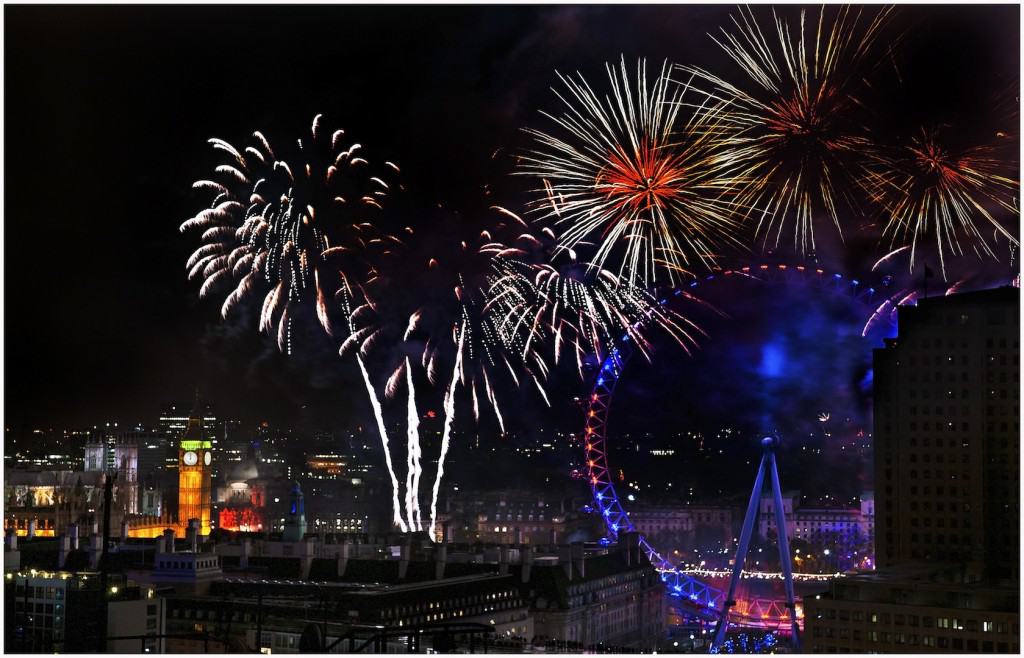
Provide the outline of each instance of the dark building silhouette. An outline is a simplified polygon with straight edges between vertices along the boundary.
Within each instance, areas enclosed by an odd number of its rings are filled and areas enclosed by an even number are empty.
[[[1005,288],[923,299],[917,305],[899,308],[899,335],[875,351],[874,379],[876,514],[877,529],[876,562],[882,568],[915,560],[963,563],[969,571],[996,580],[1009,577],[1019,580],[1019,288]]]
[[[1019,652],[1019,402],[1020,289],[1009,287],[920,300],[916,306],[899,307],[899,334],[874,353],[874,420],[876,551],[877,569],[834,581],[828,592],[804,598],[806,649],[815,653]]]

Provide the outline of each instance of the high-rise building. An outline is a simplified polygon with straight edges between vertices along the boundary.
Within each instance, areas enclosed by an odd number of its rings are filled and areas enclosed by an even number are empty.
[[[159,418],[159,431],[173,441],[178,440],[183,434],[193,413],[199,413],[202,419],[203,433],[203,438],[214,443],[218,440],[219,425],[212,406],[208,404],[197,407],[198,403],[198,394],[195,402],[191,405],[185,404],[166,404]]]
[[[804,598],[806,649],[814,653],[1020,652],[1019,601],[1019,339],[1020,289],[1009,287],[919,300],[917,306],[899,307],[899,334],[874,353],[875,541],[877,569],[834,580],[828,592]]]
[[[899,308],[899,334],[875,352],[874,377],[876,516],[876,562],[880,568],[911,560],[966,562],[990,578],[1019,577],[1019,382],[1020,289],[1007,287],[922,300],[916,305]]]

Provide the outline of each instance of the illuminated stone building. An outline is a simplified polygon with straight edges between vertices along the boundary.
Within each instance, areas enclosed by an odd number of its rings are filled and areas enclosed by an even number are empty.
[[[875,525],[874,520],[874,493],[869,491],[862,494],[859,507],[853,508],[818,508],[800,507],[801,496],[799,491],[785,491],[782,496],[787,536],[794,540],[802,540],[812,545],[828,548],[836,548],[845,551],[864,549],[870,554],[873,547]],[[774,501],[771,495],[766,494],[760,499],[758,531],[762,537],[774,537],[777,531],[775,524]]]
[[[29,471],[11,470],[5,473],[4,492],[4,528],[14,528],[19,536],[53,537],[61,534],[68,525],[94,519],[102,512],[103,486],[105,475],[102,471],[83,472],[63,471]],[[111,511],[114,526],[120,522],[121,512],[115,509]]]
[[[681,505],[675,506],[638,504],[630,509],[630,519],[635,529],[657,545],[692,545],[717,544],[730,541],[737,534],[734,525],[734,511],[731,507],[718,506]]]
[[[582,544],[558,547],[559,556],[555,559],[535,557],[526,549],[533,566],[520,566],[520,573],[524,575],[522,589],[530,601],[537,638],[569,643],[580,650],[600,644],[649,650],[656,647],[664,631],[664,612],[665,590],[658,574],[638,545],[638,533],[620,534],[618,546],[586,550]]]
[[[178,514],[179,520],[200,519],[200,534],[208,536],[210,529],[212,494],[211,480],[212,448],[211,440],[204,438],[202,418],[194,414],[189,420],[179,445],[179,475]]]
[[[601,532],[592,515],[581,515],[572,511],[582,506],[576,501],[544,496],[527,491],[508,491],[495,495],[465,496],[444,500],[445,509],[438,517],[438,531],[445,541],[517,544],[551,544],[569,541],[594,539]]]
[[[232,531],[255,532],[264,530],[266,503],[271,481],[260,458],[260,452],[254,443],[250,443],[243,459],[230,465],[225,476],[226,484],[218,488],[216,498],[218,504],[217,527]]]

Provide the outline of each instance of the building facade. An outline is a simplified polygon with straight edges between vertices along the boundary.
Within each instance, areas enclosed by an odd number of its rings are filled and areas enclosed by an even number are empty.
[[[727,540],[733,536],[734,510],[730,507],[688,505],[684,506],[643,506],[637,505],[630,509],[630,520],[637,531],[659,543],[658,536],[667,536],[667,542],[679,542],[679,535],[695,534],[703,529],[723,540]]]
[[[833,581],[829,591],[804,600],[807,649],[814,652],[867,653],[1019,653],[1019,335],[1020,291],[1015,287],[922,299],[915,307],[899,307],[899,332],[874,354],[876,570]]]
[[[874,495],[871,491],[863,493],[857,508],[805,508],[800,505],[801,496],[799,491],[786,491],[782,497],[787,536],[792,540],[802,540],[814,546],[837,549],[843,552],[864,549],[869,555],[873,546],[875,528],[874,515]],[[774,536],[776,532],[775,505],[773,497],[765,493],[760,500],[758,522],[759,534],[763,537]]]
[[[1012,587],[962,583],[957,573],[943,574],[928,568],[897,568],[876,573],[867,573],[834,581],[830,591],[817,596],[804,597],[805,632],[804,649],[816,653],[1019,653],[1019,589]]]
[[[1020,289],[1007,287],[920,300],[917,305],[899,307],[899,335],[875,351],[874,379],[876,515],[878,523],[876,542],[876,563],[881,568],[910,560],[968,562],[991,578],[1019,577],[1019,465],[1020,461],[1019,390]]]

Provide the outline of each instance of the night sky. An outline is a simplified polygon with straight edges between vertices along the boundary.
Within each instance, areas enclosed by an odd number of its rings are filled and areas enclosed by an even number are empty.
[[[6,6],[5,421],[8,426],[82,424],[113,418],[153,422],[162,402],[189,398],[196,385],[227,415],[254,421],[265,415],[281,422],[346,423],[366,411],[345,392],[355,373],[323,345],[288,361],[255,330],[255,317],[223,323],[218,300],[197,301],[197,283],[187,281],[184,265],[197,236],[180,234],[177,226],[205,203],[189,186],[219,162],[205,140],[214,136],[241,143],[256,128],[279,140],[304,133],[317,112],[400,164],[422,203],[461,203],[503,174],[490,158],[496,149],[514,152],[528,143],[519,128],[541,125],[538,109],[556,109],[554,71],[578,71],[600,82],[605,61],[643,57],[729,69],[708,35],[727,22],[730,6],[622,7],[57,7]],[[909,6],[900,8],[895,28],[907,30],[898,88],[880,88],[891,131],[905,131],[922,122],[950,122],[962,130],[989,130],[994,99],[1018,94],[1019,7]],[[751,383],[761,401],[749,420],[758,424],[776,395],[793,400],[791,387],[809,372],[794,361],[794,346],[850,331],[845,309],[800,314],[798,301],[782,290],[772,304],[735,302],[731,315],[766,317],[764,331],[734,332],[734,343],[709,346],[705,362],[723,364],[712,376],[699,361],[671,367],[684,357],[670,351],[665,371],[630,392],[639,405],[655,407],[656,381],[678,381],[679,371],[725,383],[689,397],[694,408],[713,408],[727,391]],[[878,252],[854,244],[826,255],[832,268],[847,271],[869,268]],[[851,409],[862,405],[856,392],[871,346],[839,371],[830,385],[849,388]],[[746,379],[732,364],[745,364],[763,379]],[[522,207],[512,184],[503,205]],[[790,376],[768,388],[782,366]],[[567,383],[564,399],[579,392]]]

